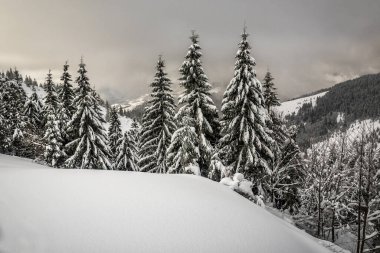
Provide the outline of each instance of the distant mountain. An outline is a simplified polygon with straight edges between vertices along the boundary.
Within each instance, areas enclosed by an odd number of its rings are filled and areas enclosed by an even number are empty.
[[[312,143],[320,140],[332,134],[335,130],[349,128],[350,125],[358,121],[362,121],[368,119],[376,119],[380,118],[380,74],[375,74],[365,75],[358,78],[340,83],[322,92],[309,96],[285,102],[279,107],[279,111],[281,111],[287,120],[288,124],[295,124],[300,126],[300,132],[298,136],[298,141],[301,147],[307,147]]]

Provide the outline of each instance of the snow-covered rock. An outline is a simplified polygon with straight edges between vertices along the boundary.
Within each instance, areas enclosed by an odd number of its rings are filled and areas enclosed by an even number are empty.
[[[36,164],[30,160],[8,156],[0,155],[0,252],[56,252],[114,252],[246,252],[319,253],[330,252],[304,232],[276,217],[222,185],[198,176],[188,175],[158,174],[118,171],[56,169]]]

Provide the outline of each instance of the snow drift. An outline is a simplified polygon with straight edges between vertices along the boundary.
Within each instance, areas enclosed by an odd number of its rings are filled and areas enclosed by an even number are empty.
[[[178,252],[247,252],[318,253],[329,252],[308,235],[247,200],[224,185],[197,176],[187,175],[169,175],[116,171],[55,169],[36,164],[26,159],[0,155],[0,252],[50,252]]]

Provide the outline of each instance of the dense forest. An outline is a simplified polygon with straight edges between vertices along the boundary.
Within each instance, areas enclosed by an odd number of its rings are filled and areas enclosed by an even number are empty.
[[[380,74],[375,74],[365,75],[358,78],[337,84],[329,89],[326,95],[318,98],[317,103],[314,107],[309,103],[304,104],[300,109],[297,114],[287,116],[287,120],[289,124],[295,124],[300,126],[297,140],[301,147],[305,148],[310,146],[311,143],[321,140],[339,128],[345,128],[355,121],[370,118],[372,119],[380,117]],[[342,119],[338,122],[337,118],[339,114],[343,115]],[[327,90],[322,90],[316,93],[318,93]]]

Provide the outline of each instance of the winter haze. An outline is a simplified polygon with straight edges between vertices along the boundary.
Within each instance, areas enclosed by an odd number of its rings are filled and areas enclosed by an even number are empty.
[[[369,73],[377,73],[380,69],[380,36],[377,30],[380,24],[380,2],[376,0],[359,1],[355,0],[289,1],[190,1],[89,1],[56,1],[38,0],[32,1],[2,0],[0,11],[0,32],[2,36],[0,43],[0,72],[15,66],[23,73],[30,75],[40,82],[44,81],[48,68],[52,69],[53,76],[57,82],[65,60],[69,61],[71,73],[76,76],[80,57],[84,56],[88,69],[90,79],[102,96],[114,103],[138,97],[148,92],[148,85],[153,78],[155,63],[159,54],[163,54],[167,64],[169,74],[177,89],[178,70],[189,45],[190,30],[194,29],[199,33],[205,70],[211,83],[215,85],[225,86],[232,78],[235,54],[244,22],[246,22],[256,61],[258,77],[262,79],[268,67],[273,72],[281,99],[289,98],[332,85],[337,82]]]

